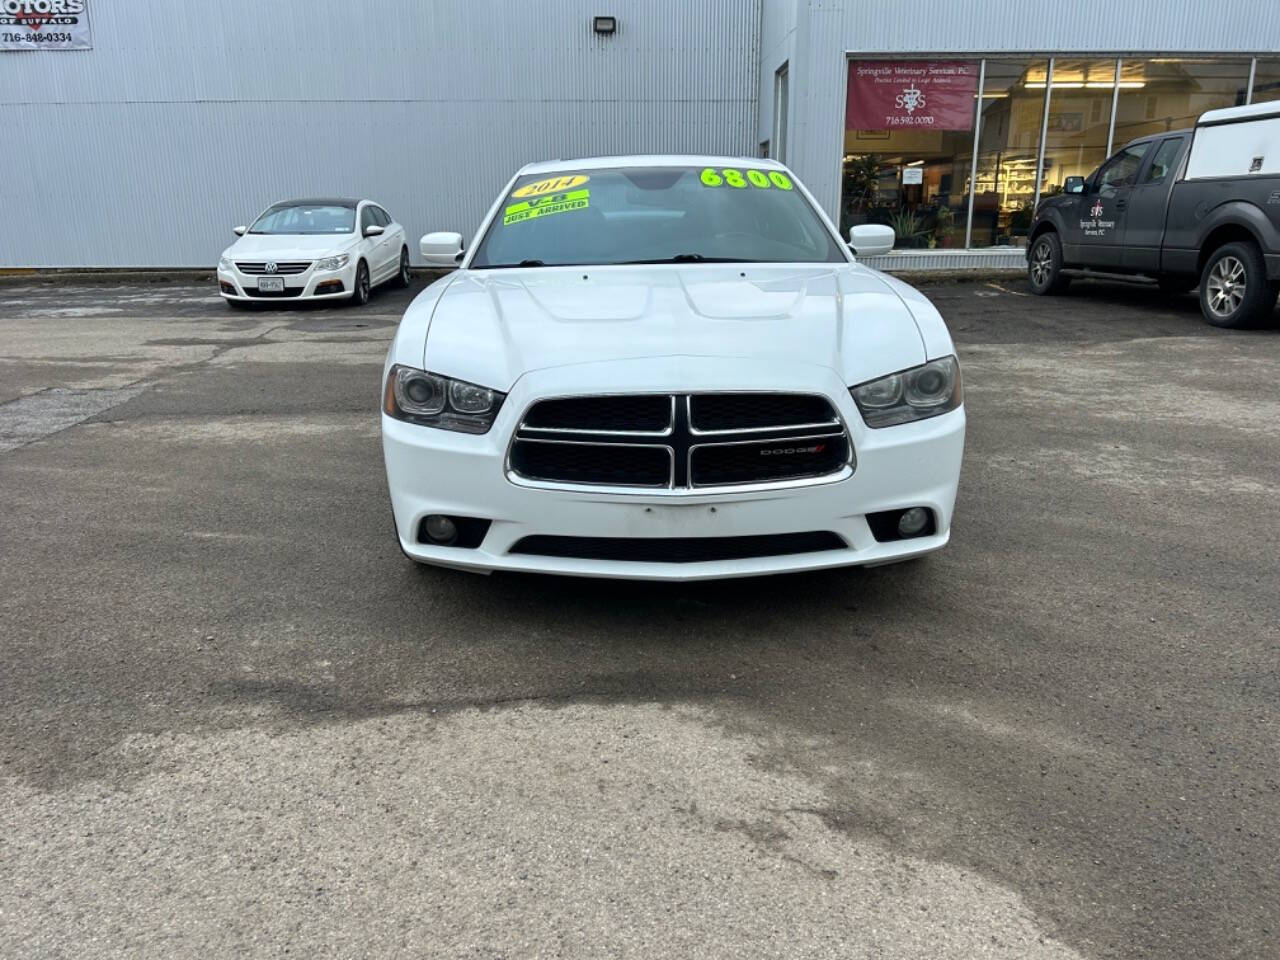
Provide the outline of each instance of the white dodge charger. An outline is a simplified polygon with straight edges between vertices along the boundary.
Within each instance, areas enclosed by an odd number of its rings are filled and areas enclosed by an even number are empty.
[[[251,225],[233,228],[239,239],[220,256],[217,273],[221,295],[232,308],[268,299],[347,299],[360,306],[367,302],[373,287],[388,280],[406,287],[410,280],[410,263],[404,228],[379,205],[367,200],[336,198],[316,198],[284,201],[270,205]]]
[[[385,463],[400,547],[414,561],[482,571],[513,570],[604,577],[692,580],[899,561],[937,550],[947,543],[960,470],[965,426],[960,371],[948,329],[931,303],[910,286],[859,264],[795,175],[774,161],[658,155],[532,164],[519,171],[490,210],[471,249],[464,252],[460,233],[432,233],[420,241],[427,262],[461,267],[419,294],[399,326],[383,371],[382,432]],[[893,232],[871,226],[852,228],[854,250],[888,249]]]

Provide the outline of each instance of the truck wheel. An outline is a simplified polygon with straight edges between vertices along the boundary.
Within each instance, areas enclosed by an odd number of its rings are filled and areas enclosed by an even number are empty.
[[[1065,292],[1071,279],[1063,274],[1063,254],[1060,240],[1056,232],[1049,231],[1040,235],[1035,241],[1028,259],[1028,280],[1033,293],[1040,295],[1056,294]]]
[[[1207,322],[1218,327],[1239,329],[1258,325],[1268,318],[1276,301],[1276,289],[1267,280],[1264,260],[1258,247],[1253,242],[1231,242],[1215,250],[1206,262],[1200,279],[1200,302],[1203,315]]]

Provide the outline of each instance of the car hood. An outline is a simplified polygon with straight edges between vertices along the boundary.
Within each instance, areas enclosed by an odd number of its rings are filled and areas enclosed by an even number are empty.
[[[320,256],[331,255],[348,250],[354,244],[356,237],[347,234],[291,235],[259,235],[245,234],[229,247],[223,255],[232,259],[253,257],[279,259],[313,259]]]
[[[925,346],[913,317],[896,292],[874,271],[852,264],[833,265],[635,266],[460,271],[435,303],[425,340],[424,369],[506,391],[524,373],[553,367],[644,358],[700,357],[816,365],[836,370],[851,384],[926,361]]]

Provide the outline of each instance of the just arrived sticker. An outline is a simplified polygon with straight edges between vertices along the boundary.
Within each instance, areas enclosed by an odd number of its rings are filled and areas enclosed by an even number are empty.
[[[585,175],[567,175],[542,180],[519,187],[512,192],[511,196],[517,198],[533,197],[548,193],[567,191],[588,182],[589,177]]]

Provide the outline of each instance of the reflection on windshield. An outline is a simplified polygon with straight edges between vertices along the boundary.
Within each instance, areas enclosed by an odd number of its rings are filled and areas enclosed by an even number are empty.
[[[841,247],[784,170],[740,167],[680,167],[620,168],[521,177],[505,200],[477,249],[471,268],[644,263],[748,262],[846,262]]]
[[[340,205],[281,205],[271,208],[254,223],[248,233],[276,235],[281,234],[337,234],[354,232],[355,222],[355,209]]]

